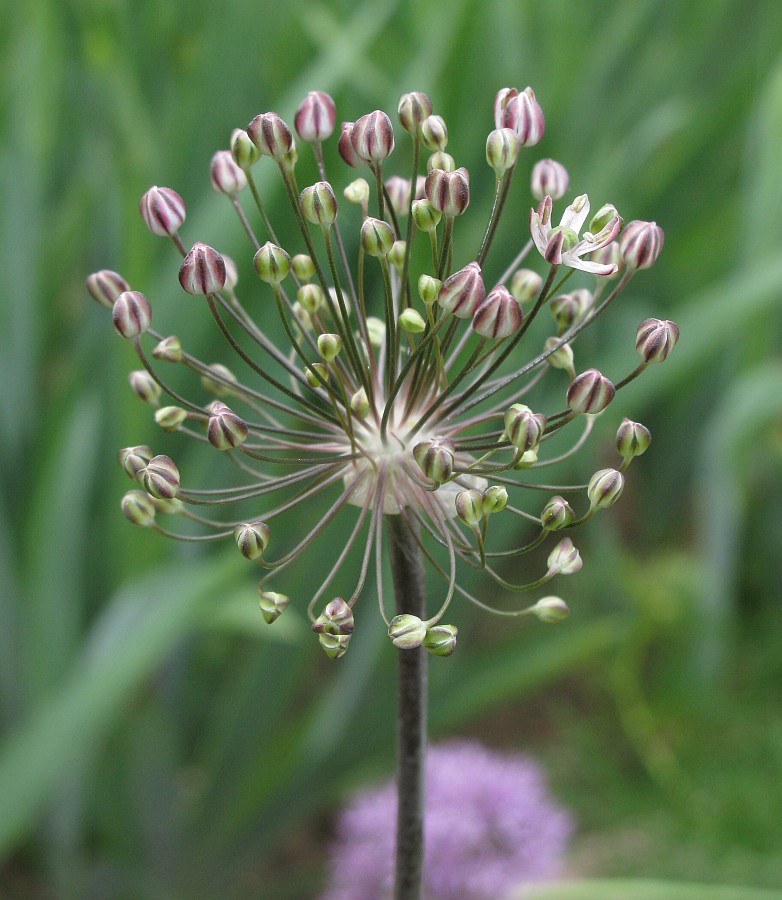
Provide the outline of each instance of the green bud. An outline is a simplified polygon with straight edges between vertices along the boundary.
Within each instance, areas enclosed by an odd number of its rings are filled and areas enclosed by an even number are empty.
[[[573,544],[571,538],[563,538],[550,554],[547,561],[548,569],[549,574],[572,574],[577,572],[582,568],[583,562],[577,549]]]
[[[564,343],[551,353],[545,360],[554,368],[565,370],[571,375],[571,379],[575,377],[574,360],[573,351],[569,343]],[[543,348],[547,351],[561,342],[559,338],[552,336],[547,338]]]
[[[184,504],[179,498],[171,498],[171,499],[156,497],[153,501],[156,511],[166,515],[177,515],[182,513],[184,509]]]
[[[560,496],[553,496],[546,504],[541,512],[541,525],[547,531],[555,531],[566,527],[574,520],[574,512],[566,500]]]
[[[550,624],[555,624],[567,618],[570,612],[566,603],[558,597],[551,596],[540,599],[534,606],[530,608],[530,612],[536,616],[540,621]]]
[[[587,493],[592,509],[603,509],[611,506],[620,498],[624,485],[624,477],[619,471],[609,468],[596,471],[588,483]]]
[[[149,447],[145,445],[138,445],[121,449],[118,453],[118,462],[126,472],[133,480],[137,480],[139,474],[153,457],[153,453]]]
[[[156,410],[154,415],[155,421],[163,430],[171,432],[177,431],[187,418],[188,414],[185,410],[180,407],[174,406],[166,406]]]
[[[396,240],[393,244],[388,254],[388,260],[393,265],[401,272],[403,267],[406,250],[406,242],[403,240]]]
[[[592,217],[587,230],[594,235],[598,235],[607,225],[612,222],[614,218],[618,217],[618,213],[615,206],[611,204],[604,204]],[[621,217],[619,217],[621,223]]]
[[[430,233],[436,229],[442,217],[442,213],[435,209],[427,199],[415,200],[412,206],[412,214],[414,223],[417,229],[426,233]]]
[[[355,626],[354,618],[351,607],[340,597],[335,597],[326,606],[321,614],[312,625],[312,630],[319,634],[346,635],[352,634]]]
[[[317,339],[317,344],[318,350],[321,356],[326,362],[330,362],[336,358],[342,349],[342,338],[337,334],[320,334]]]
[[[236,128],[231,135],[230,145],[231,153],[235,163],[244,171],[248,171],[252,166],[260,157],[260,152],[245,130]]]
[[[121,509],[123,513],[132,523],[146,527],[153,526],[155,519],[155,507],[152,498],[143,491],[135,489],[127,492],[123,497],[121,503]]]
[[[454,459],[451,449],[444,443],[435,439],[429,439],[416,444],[413,448],[413,456],[425,476],[440,485],[449,480],[453,473]]]
[[[259,584],[258,590],[259,594],[259,606],[264,620],[269,624],[273,623],[281,614],[289,604],[290,598],[286,595],[275,592],[268,591],[264,591]]]
[[[384,221],[368,216],[364,221],[361,230],[361,245],[365,252],[374,257],[387,257],[394,243],[394,233],[390,225]]]
[[[308,314],[313,315],[320,309],[324,302],[324,294],[322,288],[318,285],[313,283],[311,284],[305,284],[300,287],[297,293],[297,300]]]
[[[395,646],[405,650],[419,648],[426,637],[427,629],[421,619],[412,615],[404,614],[393,617],[388,628],[388,634]]]
[[[642,455],[649,447],[651,440],[651,434],[646,427],[625,417],[622,421],[617,431],[617,448],[626,465],[635,457]]]
[[[351,634],[341,634],[335,635],[326,633],[318,634],[320,644],[327,656],[331,659],[338,659],[346,654],[351,637]]]
[[[307,367],[304,372],[306,381],[310,387],[314,389],[323,386],[323,383],[328,381],[328,368],[323,363],[315,363]]]
[[[508,502],[508,493],[506,488],[502,486],[491,486],[483,493],[483,513],[487,516],[504,510]]]
[[[524,452],[521,456],[515,463],[513,467],[514,469],[519,470],[527,468],[538,461],[538,456],[537,449],[531,449]]]
[[[454,651],[456,647],[458,630],[456,626],[444,624],[442,625],[435,625],[427,628],[425,636],[422,642],[422,646],[432,655],[446,657],[451,655]]]
[[[447,145],[448,141],[448,135],[446,123],[442,117],[437,115],[429,115],[421,124],[420,129],[421,139],[424,146],[431,152],[443,151]]]
[[[504,418],[505,432],[511,444],[523,453],[536,449],[545,430],[547,420],[545,416],[533,413],[530,408],[522,404],[513,404],[507,411]]]
[[[518,158],[518,139],[514,131],[508,128],[493,130],[488,136],[486,146],[486,159],[488,164],[495,172],[498,178],[503,176],[508,170],[514,167]]]
[[[427,307],[432,306],[437,299],[439,293],[443,283],[438,279],[426,274],[422,274],[419,278],[418,283],[418,292],[421,299]]]
[[[161,340],[152,351],[155,358],[173,362],[179,362],[182,358],[182,350],[180,340],[177,336],[172,335]]]
[[[305,254],[296,254],[291,261],[291,267],[296,278],[302,282],[307,282],[312,278],[315,272],[315,268],[314,263],[311,257]]]
[[[446,172],[454,172],[456,169],[456,164],[454,158],[446,152],[439,151],[432,154],[427,161],[427,173],[431,173],[435,169],[440,169]]]
[[[229,369],[220,363],[214,363],[208,366],[208,373],[201,375],[201,383],[206,391],[217,396],[229,396],[235,393],[229,385],[233,385],[237,384],[237,379]]]
[[[398,117],[403,128],[410,133],[415,135],[419,130],[422,123],[432,112],[432,106],[430,98],[424,93],[416,91],[403,94],[398,104]]]
[[[349,202],[364,206],[368,203],[370,193],[370,189],[367,181],[363,178],[358,178],[349,184],[343,191],[345,197]]]
[[[255,560],[261,558],[269,542],[270,532],[269,526],[262,522],[251,522],[238,525],[234,530],[234,538],[241,555],[250,560]]]
[[[271,242],[267,241],[256,253],[253,259],[253,264],[256,272],[263,282],[273,284],[279,284],[286,278],[290,270],[290,258],[286,251]]]
[[[543,279],[539,274],[530,269],[522,268],[515,272],[512,278],[510,293],[521,303],[528,302],[539,295],[543,286]]]
[[[161,394],[161,390],[160,386],[146,369],[131,371],[128,376],[128,380],[133,393],[144,402],[156,407]]]
[[[399,326],[406,332],[415,334],[423,332],[426,327],[426,323],[423,317],[415,310],[411,308],[407,308],[399,315],[398,320]]]
[[[370,407],[367,395],[366,390],[362,387],[353,394],[350,401],[350,408],[356,415],[363,418],[368,414]]]
[[[147,465],[138,473],[138,480],[149,495],[154,498],[167,499],[173,499],[177,495],[180,484],[180,476],[177,467],[169,457],[164,455],[157,455],[151,459]]]
[[[381,347],[385,341],[386,326],[384,320],[372,316],[368,316],[366,322],[370,343],[375,347]]]
[[[455,501],[456,513],[460,520],[473,529],[481,522],[484,517],[483,500],[483,495],[480,490],[472,489],[460,491],[456,496]]]
[[[321,181],[305,189],[300,193],[299,205],[304,218],[312,224],[330,228],[337,216],[337,200],[331,185],[325,181]]]

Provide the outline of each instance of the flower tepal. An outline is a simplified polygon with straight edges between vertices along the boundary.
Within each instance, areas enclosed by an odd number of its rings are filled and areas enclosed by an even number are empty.
[[[503,88],[494,100],[494,128],[483,138],[496,189],[494,204],[471,204],[469,172],[447,151],[449,129],[424,92],[405,94],[398,104],[399,135],[383,110],[354,115],[335,137],[337,108],[329,95],[312,90],[296,109],[293,130],[279,114],[265,111],[231,133],[230,148],[216,151],[205,175],[237,215],[238,265],[203,235],[187,235],[185,200],[172,188],[152,186],[140,200],[141,215],[152,234],[169,239],[180,259],[172,271],[183,289],[150,298],[109,268],[88,277],[87,290],[100,306],[110,309],[115,331],[132,344],[140,362],[128,379],[134,394],[149,406],[162,432],[176,431],[224,458],[226,476],[221,485],[194,486],[186,459],[176,464],[163,447],[129,446],[120,451],[120,465],[134,483],[120,505],[129,521],[170,537],[194,541],[234,541],[241,555],[261,569],[258,591],[261,616],[271,624],[289,608],[303,605],[328,657],[342,657],[363,614],[354,608],[370,582],[390,641],[404,652],[419,647],[446,657],[456,648],[458,628],[447,620],[455,596],[506,617],[531,617],[552,625],[569,615],[564,599],[539,592],[550,580],[578,572],[583,561],[570,536],[573,529],[619,500],[629,463],[649,446],[649,432],[625,418],[617,436],[618,467],[605,466],[578,484],[560,484],[538,471],[578,452],[615,395],[651,364],[665,361],[679,337],[675,323],[647,316],[634,337],[641,362],[631,373],[604,373],[595,359],[574,360],[578,335],[594,324],[634,276],[654,264],[664,244],[658,224],[635,221],[621,237],[622,218],[609,202],[592,215],[586,194],[574,196],[554,226],[553,205],[569,188],[569,175],[560,161],[529,159],[530,149],[545,139],[544,115],[532,89]],[[443,587],[423,617],[387,614],[383,586],[384,536],[391,517],[400,517]],[[523,167],[530,175],[532,241],[508,262],[494,259],[492,246],[514,172]],[[233,358],[201,361],[188,344],[187,323],[195,315],[211,317]],[[276,170],[291,211],[286,221],[271,222],[254,171],[262,165]],[[312,561],[313,580],[304,599],[279,592],[292,565],[303,558]],[[465,214],[492,206],[480,244],[473,249],[457,237]],[[464,589],[459,576],[464,567],[482,570],[493,587],[497,605]],[[156,330],[156,308],[180,304],[181,331],[167,335]],[[412,167],[388,172],[398,135],[412,144]],[[300,183],[296,132],[318,173],[313,183]],[[521,554],[529,554],[529,576],[509,581]],[[522,533],[518,546],[508,547],[505,523],[517,522]],[[559,290],[573,268],[588,282]],[[338,535],[337,550],[323,554],[327,535]],[[515,593],[533,595],[519,606],[511,601]],[[239,272],[254,272],[248,285],[238,283]],[[526,259],[533,245],[541,258]]]

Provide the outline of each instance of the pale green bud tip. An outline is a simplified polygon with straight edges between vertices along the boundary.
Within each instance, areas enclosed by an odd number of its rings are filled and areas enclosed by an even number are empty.
[[[463,523],[473,528],[479,524],[484,517],[483,499],[483,495],[479,490],[473,489],[460,491],[456,496],[455,501],[455,507],[457,515]]]
[[[121,509],[123,513],[132,523],[146,527],[153,526],[155,519],[155,508],[153,500],[148,494],[140,490],[131,490],[124,495],[121,502]]]
[[[156,422],[163,430],[171,432],[178,430],[187,418],[188,414],[186,410],[176,406],[166,406],[156,410],[154,417]]]
[[[614,204],[606,203],[593,215],[588,227],[588,231],[594,235],[597,235],[605,228],[617,218],[622,221]]]
[[[219,363],[214,363],[208,366],[208,372],[202,375],[201,379],[201,383],[205,390],[214,395],[218,396],[228,396],[234,393],[232,386],[237,384],[236,376],[225,366]]]
[[[233,159],[236,164],[247,173],[251,167],[260,157],[260,152],[251,139],[247,132],[242,129],[234,129],[231,135],[230,146]]]
[[[410,204],[411,195],[411,182],[407,179],[395,175],[386,180],[385,185],[385,190],[387,197],[390,202],[394,212],[399,219],[407,216]]]
[[[184,504],[179,498],[163,498],[155,497],[153,501],[157,512],[167,515],[177,515],[182,513],[184,509]]]
[[[539,274],[530,269],[525,268],[521,268],[514,273],[511,282],[511,294],[521,303],[527,302],[538,296],[543,286],[543,279]]]
[[[112,270],[101,270],[88,276],[86,282],[87,290],[95,301],[107,308],[112,308],[119,295],[130,290],[129,285],[122,276]]]
[[[279,284],[286,278],[290,270],[290,257],[286,251],[268,240],[256,253],[253,259],[253,264],[256,272],[263,282],[273,284]]]
[[[336,634],[322,633],[318,635],[320,644],[327,656],[331,659],[338,659],[345,655],[347,651],[351,637],[351,634]]]
[[[574,520],[574,511],[565,499],[560,496],[555,496],[550,499],[541,512],[541,525],[547,531],[555,531],[566,527]]]
[[[508,493],[506,488],[502,486],[491,486],[483,493],[483,511],[486,516],[502,511],[506,508],[508,501]]]
[[[454,159],[451,155],[444,151],[436,151],[427,159],[427,175],[436,169],[440,169],[446,172],[454,172],[456,169],[456,164]]]
[[[312,630],[318,634],[349,635],[354,631],[355,625],[352,609],[342,597],[335,597],[326,606],[321,614],[312,625]]]
[[[306,254],[296,254],[291,261],[291,267],[294,274],[297,279],[302,282],[307,282],[312,278],[315,272],[314,262],[310,256]]]
[[[443,283],[438,279],[426,274],[422,274],[419,278],[418,283],[418,292],[421,299],[427,307],[432,305],[437,299],[440,289]]]
[[[434,231],[441,220],[442,214],[426,199],[415,200],[412,206],[412,215],[415,226],[421,231],[428,233]]]
[[[568,617],[570,613],[569,606],[560,598],[552,596],[540,599],[530,610],[540,621],[550,624],[555,624],[562,621]]]
[[[352,395],[350,402],[350,406],[353,413],[360,417],[366,416],[370,410],[370,406],[366,390],[362,387]]]
[[[456,626],[445,624],[432,626],[426,629],[426,633],[421,645],[432,655],[446,657],[451,655],[454,651],[456,647],[458,630]]]
[[[486,159],[488,164],[495,172],[498,177],[503,176],[507,171],[515,166],[518,156],[518,139],[514,131],[507,128],[493,130],[488,136],[486,146]]]
[[[406,250],[406,242],[403,240],[396,240],[392,246],[388,254],[388,260],[393,265],[401,272],[403,267]]]
[[[322,358],[327,362],[329,362],[336,358],[342,349],[342,338],[337,334],[330,334],[322,334],[318,336],[317,343],[318,350]]]
[[[625,417],[618,428],[616,437],[618,453],[628,462],[635,457],[641,455],[650,447],[651,435],[648,429],[640,423],[635,422]]]
[[[176,336],[172,335],[161,340],[152,351],[155,358],[172,362],[180,362],[182,358],[182,349],[180,339]]]
[[[546,357],[546,361],[554,368],[562,369],[569,373],[574,374],[574,356],[572,348],[569,343],[560,343],[560,338],[552,336],[546,339],[544,346],[544,350],[550,354]],[[555,347],[557,348],[549,353]]]
[[[234,538],[241,555],[250,560],[255,560],[260,558],[268,545],[270,537],[270,529],[264,522],[252,522],[239,524],[234,530]]]
[[[128,376],[128,381],[132,391],[139,399],[153,406],[158,406],[157,402],[161,394],[161,390],[160,386],[154,379],[146,369],[131,371]]]
[[[395,240],[393,230],[389,224],[384,221],[368,216],[364,221],[361,230],[361,244],[366,253],[374,257],[385,257],[390,252]]]
[[[148,494],[155,498],[170,500],[176,498],[180,484],[180,475],[177,467],[169,457],[164,455],[156,455],[148,463],[138,474],[137,478]]]
[[[504,417],[505,433],[510,443],[523,453],[536,449],[544,433],[547,421],[545,415],[533,413],[530,408],[522,404],[513,404],[507,411]]]
[[[147,445],[139,445],[120,449],[118,453],[118,462],[130,477],[135,480],[138,478],[139,473],[143,470],[154,455],[151,450]]]
[[[358,178],[349,184],[343,191],[345,198],[352,203],[363,205],[367,203],[370,195],[370,189],[367,181],[362,178]]]
[[[401,649],[414,649],[421,646],[426,636],[427,630],[421,619],[412,615],[404,614],[393,617],[388,628],[388,634],[395,646]]]
[[[548,571],[551,574],[572,574],[577,572],[582,568],[583,562],[577,549],[570,538],[563,538],[552,551],[547,559]]]
[[[587,490],[587,494],[593,509],[600,509],[607,508],[614,504],[620,497],[624,486],[624,477],[619,471],[609,468],[597,470],[590,480]]]
[[[426,323],[423,317],[415,310],[411,308],[407,308],[399,315],[398,322],[400,327],[406,332],[415,334],[423,332],[426,327]]]
[[[515,469],[525,469],[537,462],[538,458],[537,449],[531,449],[526,451],[525,451],[517,461],[513,467]]]
[[[314,389],[323,386],[323,383],[328,381],[328,368],[323,363],[314,363],[305,369],[305,378],[309,386]]]
[[[249,433],[248,425],[225,404],[219,401],[214,401],[211,405],[210,415],[208,420],[207,435],[209,441],[216,449],[225,450],[238,447],[247,440]]]
[[[301,211],[305,219],[312,224],[324,227],[330,227],[336,219],[338,206],[335,194],[330,184],[325,181],[321,181],[304,189],[300,195],[299,203]]]
[[[448,481],[453,473],[454,465],[454,458],[451,448],[444,443],[435,439],[431,439],[418,443],[413,448],[413,456],[425,476],[438,484]]]
[[[137,291],[125,291],[118,296],[112,308],[112,319],[115,329],[120,336],[128,339],[132,339],[146,332],[151,325],[151,308],[145,295]]]
[[[259,585],[259,606],[264,620],[269,624],[273,623],[279,617],[290,602],[290,598],[286,595],[275,592],[265,591]]]

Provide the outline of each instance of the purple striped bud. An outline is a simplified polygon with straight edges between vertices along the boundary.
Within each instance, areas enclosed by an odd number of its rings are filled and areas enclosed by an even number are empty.
[[[416,91],[403,94],[398,104],[398,117],[401,125],[410,134],[417,134],[423,121],[432,114],[432,104],[428,94]]]
[[[499,129],[506,127],[505,120],[505,112],[509,103],[517,97],[519,92],[516,88],[502,88],[496,95],[494,103],[494,112],[495,128]]]
[[[154,406],[158,406],[158,401],[161,394],[161,387],[154,379],[146,369],[132,370],[128,375],[128,381],[132,391],[136,396],[144,402]]]
[[[147,465],[138,473],[138,480],[144,488],[152,497],[165,500],[170,500],[176,498],[180,484],[180,476],[177,466],[167,455],[157,455],[151,459]]]
[[[617,449],[626,464],[634,458],[643,454],[651,444],[651,435],[648,429],[640,423],[634,422],[625,416],[622,421],[617,431],[616,440]]]
[[[527,147],[536,145],[542,138],[545,128],[545,122],[542,110],[535,97],[532,87],[527,87],[524,91],[509,99],[504,109],[502,127],[507,127],[513,129],[518,137],[520,146]]]
[[[210,246],[197,241],[184,258],[179,274],[179,282],[183,289],[191,295],[206,295],[216,293],[224,287],[227,275],[225,263],[222,256]]]
[[[554,200],[558,200],[566,194],[569,184],[569,176],[565,167],[560,163],[552,159],[541,159],[534,165],[531,176],[531,191],[536,200],[541,201],[548,195]]]
[[[486,150],[486,161],[495,172],[498,177],[502,177],[507,171],[515,166],[518,158],[518,139],[514,131],[507,128],[493,130],[487,137]]]
[[[432,655],[444,657],[450,656],[454,651],[456,647],[458,630],[456,626],[445,624],[438,624],[427,628],[425,637],[422,642],[422,646]]]
[[[171,236],[175,234],[184,222],[186,215],[185,205],[180,195],[170,188],[153,186],[140,199],[140,212],[147,226],[152,233],[161,236]]]
[[[533,413],[530,408],[522,404],[513,404],[506,412],[504,418],[505,433],[510,443],[522,453],[536,449],[544,433],[547,421],[545,415]]]
[[[286,251],[268,240],[254,255],[253,264],[256,272],[263,282],[273,284],[279,284],[286,278],[290,270],[290,257]]]
[[[262,155],[270,156],[279,162],[284,161],[287,154],[291,152],[294,146],[293,137],[288,126],[278,114],[273,112],[268,112],[257,116],[250,122],[247,128],[247,132],[250,138]]]
[[[230,151],[220,150],[214,154],[210,163],[210,180],[213,187],[218,192],[231,196],[236,194],[247,186],[246,175],[242,168],[236,163]]]
[[[592,509],[601,509],[610,507],[620,498],[624,485],[624,477],[619,471],[611,468],[606,468],[595,472],[588,484],[587,493]]]
[[[606,408],[613,399],[615,394],[615,388],[611,381],[596,369],[592,368],[578,375],[570,384],[567,391],[567,402],[570,409],[577,413],[596,414]]]
[[[439,485],[449,480],[453,473],[454,465],[454,457],[451,447],[445,442],[435,439],[430,439],[416,444],[413,448],[413,457],[425,476]]]
[[[452,275],[443,282],[437,297],[438,304],[445,310],[458,318],[472,318],[478,308],[485,298],[485,287],[482,279],[481,268],[477,262],[472,262]]]
[[[104,269],[89,275],[86,280],[86,287],[91,296],[101,305],[107,308],[112,308],[120,294],[130,290],[130,286],[121,275],[111,270]]]
[[[151,449],[146,445],[139,445],[121,449],[118,453],[118,462],[126,472],[132,479],[137,480],[139,474],[153,457]]]
[[[388,634],[395,646],[401,649],[408,650],[420,647],[426,637],[427,628],[419,617],[408,614],[404,614],[393,617],[388,628]]]
[[[466,168],[459,168],[452,172],[447,172],[441,169],[433,169],[426,178],[425,187],[426,196],[433,207],[444,215],[453,217],[463,214],[470,202],[469,183],[469,176]]]
[[[448,142],[448,135],[446,123],[442,117],[437,115],[430,115],[421,123],[421,134],[422,142],[426,148],[432,153],[444,150]]]
[[[128,492],[123,496],[121,503],[121,508],[122,512],[132,523],[146,527],[154,526],[156,509],[153,500],[148,494],[140,490],[136,489]]]
[[[137,291],[125,291],[118,296],[112,308],[112,320],[116,331],[123,337],[130,339],[134,338],[147,331],[151,323],[151,308],[145,295]]]
[[[320,181],[306,188],[300,193],[299,204],[303,217],[312,224],[329,227],[333,224],[337,216],[337,200],[331,185],[325,181]]]
[[[247,424],[225,404],[219,401],[214,401],[211,405],[210,415],[208,420],[207,435],[209,441],[217,450],[227,450],[241,446],[248,439],[249,431]]]
[[[269,624],[273,623],[290,603],[290,598],[286,595],[275,592],[264,591],[259,584],[259,604],[262,615],[265,621]]]
[[[294,125],[301,140],[310,143],[320,142],[330,137],[334,130],[336,118],[334,101],[330,95],[321,91],[310,91],[306,96],[297,109],[294,118]]]
[[[547,559],[548,571],[551,574],[573,574],[579,571],[583,567],[583,562],[577,549],[570,538],[563,538],[552,551]]]
[[[352,122],[343,122],[341,126],[341,134],[338,143],[338,150],[344,162],[352,167],[359,167],[365,164],[365,160],[357,153],[353,145],[352,136],[356,124]]]
[[[260,152],[246,131],[237,128],[232,131],[230,142],[230,148],[232,157],[234,161],[243,171],[248,172],[252,166],[260,157]]]
[[[664,232],[655,222],[636,221],[627,224],[621,234],[619,240],[619,248],[626,267],[630,269],[647,269],[653,265],[662,249],[664,241]]]
[[[555,531],[567,527],[573,520],[575,516],[573,509],[563,497],[558,495],[551,498],[546,504],[541,512],[541,524],[544,530],[549,531]]]
[[[321,614],[312,625],[312,630],[319,634],[348,635],[353,633],[355,625],[352,609],[342,597],[335,597],[326,606]]]
[[[483,493],[475,488],[461,491],[457,494],[454,502],[456,513],[460,520],[470,527],[474,527],[478,525],[484,517],[483,504]]]
[[[669,320],[661,320],[654,318],[648,318],[639,325],[636,334],[636,349],[646,363],[660,363],[666,359],[677,342],[679,337],[679,328],[675,323]]]
[[[354,150],[363,161],[371,163],[379,162],[387,158],[395,147],[393,127],[390,118],[380,110],[376,110],[356,120],[351,133],[351,140]]]
[[[261,558],[270,540],[270,527],[261,521],[239,524],[234,530],[234,538],[241,555],[250,560],[255,560]]]
[[[486,338],[501,339],[506,337],[514,332],[521,326],[523,317],[520,304],[504,285],[499,285],[488,294],[473,316],[472,327],[477,333]]]
[[[366,217],[362,225],[361,232],[361,244],[366,253],[374,257],[386,257],[393,246],[395,241],[393,229],[387,222],[371,217]]]

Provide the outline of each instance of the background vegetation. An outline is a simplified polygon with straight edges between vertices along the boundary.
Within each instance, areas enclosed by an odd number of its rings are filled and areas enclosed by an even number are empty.
[[[378,626],[365,629],[340,665],[329,664],[293,608],[270,630],[257,618],[252,571],[234,552],[195,553],[131,528],[117,509],[127,481],[114,462],[117,447],[161,440],[147,411],[128,391],[125,374],[135,361],[82,288],[86,273],[107,265],[165,305],[177,293],[171,249],[147,234],[135,211],[138,197],[152,182],[172,186],[187,199],[191,234],[225,247],[241,241],[226,204],[208,186],[209,157],[257,113],[273,108],[289,119],[307,89],[329,90],[343,119],[380,107],[393,111],[401,91],[424,89],[448,123],[454,155],[473,172],[473,190],[488,211],[490,174],[482,158],[495,90],[533,84],[547,116],[547,133],[531,157],[552,156],[567,164],[574,189],[614,203],[627,218],[654,218],[666,229],[666,247],[656,268],[637,279],[588,347],[609,374],[629,369],[636,323],[651,314],[676,320],[683,336],[671,359],[622,393],[615,412],[644,421],[654,434],[653,449],[633,466],[630,488],[619,507],[579,534],[585,569],[563,587],[574,613],[563,627],[500,627],[460,606],[452,617],[461,630],[458,654],[433,664],[433,735],[476,734],[493,745],[534,751],[580,824],[569,863],[573,875],[666,878],[773,888],[782,885],[782,704],[779,636],[782,363],[779,352],[782,281],[782,20],[775,0],[565,2],[382,0],[272,3],[134,0],[34,0],[3,6],[0,39],[3,93],[0,158],[3,295],[0,301],[1,475],[0,528],[0,879],[5,897],[303,897],[317,893],[332,814],[349,789],[387,773],[392,755],[392,653]],[[494,253],[505,257],[525,234],[529,198],[520,175]],[[613,459],[608,421],[577,466],[582,476]],[[194,314],[187,343],[209,354],[213,330]],[[279,219],[284,198],[268,179],[269,205]],[[306,596],[306,572],[301,571],[288,593]],[[204,458],[181,449],[191,473]]]

